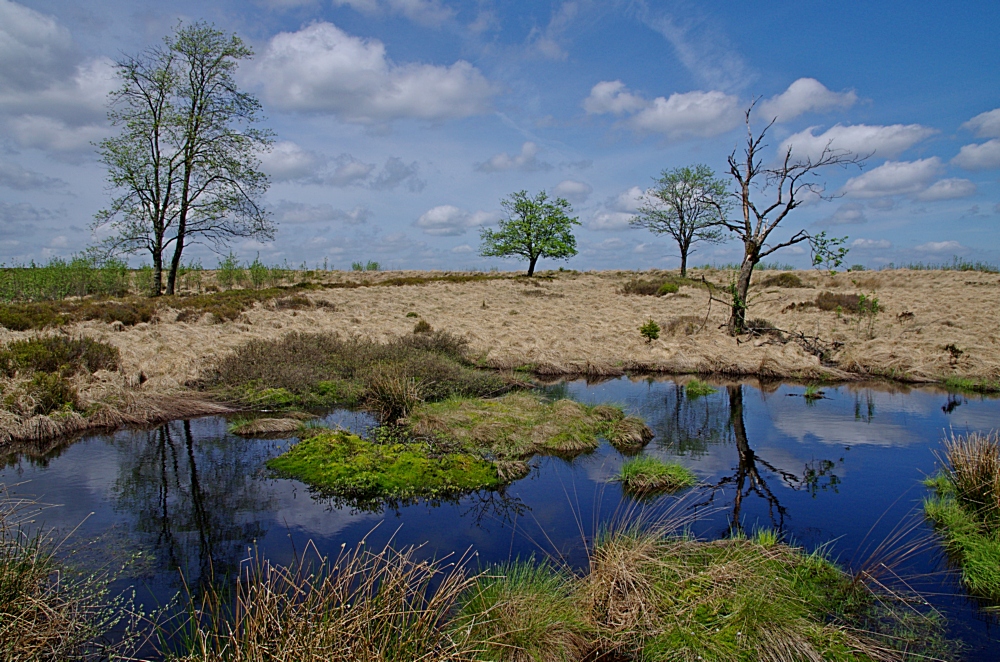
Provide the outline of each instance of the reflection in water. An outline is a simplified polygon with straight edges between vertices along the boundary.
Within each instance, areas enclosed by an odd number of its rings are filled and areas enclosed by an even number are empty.
[[[237,567],[247,545],[267,533],[257,514],[271,508],[269,493],[257,476],[263,457],[248,443],[242,452],[232,452],[233,440],[192,434],[190,420],[160,426],[156,430],[115,437],[114,444],[120,453],[119,474],[114,486],[116,510],[130,512],[136,529],[152,547],[162,568],[180,570],[189,584],[215,576],[223,576]]]
[[[727,410],[719,397],[713,396],[705,396],[693,398],[687,396],[683,385],[672,382],[666,385],[662,406],[651,412],[643,412],[661,444],[668,443],[675,454],[696,457],[703,456],[711,452],[711,448],[732,442],[733,438]]]

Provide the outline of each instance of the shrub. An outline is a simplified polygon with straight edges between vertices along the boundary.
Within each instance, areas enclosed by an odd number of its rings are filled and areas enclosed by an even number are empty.
[[[419,320],[415,325],[413,329],[413,334],[423,334],[430,333],[434,330],[429,323],[424,320]]]
[[[75,388],[62,376],[55,373],[35,372],[25,391],[34,402],[34,414],[45,415],[64,408],[75,409],[77,405],[77,394]]]
[[[808,287],[797,274],[787,272],[782,273],[770,276],[761,281],[760,286],[765,287],[800,288]]]
[[[659,287],[657,291],[657,296],[663,296],[667,294],[674,294],[679,291],[679,287],[676,283],[672,282],[666,282]]]
[[[11,378],[18,372],[42,372],[69,375],[82,368],[92,373],[100,369],[117,370],[120,362],[120,353],[116,347],[86,337],[74,338],[63,336],[47,336],[12,342],[0,350],[0,372]]]
[[[640,334],[645,337],[647,344],[659,338],[660,331],[660,327],[654,320],[650,319],[643,325],[639,329]]]
[[[860,295],[856,294],[836,294],[828,292],[823,292],[817,296],[815,303],[816,307],[825,311],[842,311],[856,313],[859,311],[860,303]]]

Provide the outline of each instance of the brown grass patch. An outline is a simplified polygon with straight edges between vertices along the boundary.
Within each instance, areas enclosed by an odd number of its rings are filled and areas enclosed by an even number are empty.
[[[839,310],[843,312],[858,313],[860,304],[860,296],[857,294],[823,292],[816,297],[815,306],[821,310],[828,311],[835,311]]]

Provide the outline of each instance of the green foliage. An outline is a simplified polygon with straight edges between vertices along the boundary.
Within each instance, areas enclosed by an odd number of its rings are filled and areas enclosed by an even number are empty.
[[[996,381],[985,379],[978,379],[959,377],[949,377],[943,383],[948,390],[966,393],[996,393],[1000,392],[1000,381]]]
[[[877,318],[882,309],[879,300],[873,292],[871,295],[862,294],[858,295],[857,326],[858,334],[864,329],[867,338],[874,338],[874,329]]]
[[[67,297],[102,296],[122,296],[128,293],[130,280],[128,266],[120,260],[111,259],[100,261],[88,256],[82,255],[68,259],[54,258],[44,265],[37,265],[33,262],[25,266],[0,267],[0,302],[29,302],[59,300]]]
[[[681,276],[686,277],[687,260],[692,244],[700,242],[720,243],[726,239],[726,233],[722,224],[731,205],[725,181],[716,178],[713,170],[705,164],[662,170],[661,176],[647,193],[637,215],[629,221],[632,226],[645,228],[656,234],[666,234],[671,236],[677,244],[681,255]]]
[[[674,294],[679,291],[679,287],[676,283],[670,282],[666,282],[658,288],[657,292],[657,296],[663,296],[669,294]]]
[[[363,502],[375,499],[406,500],[421,497],[437,497],[498,486],[500,482],[495,466],[490,462],[462,453],[443,453],[427,444],[418,442],[379,444],[367,441],[345,431],[328,431],[305,438],[282,455],[269,461],[268,467],[283,475],[299,479],[317,490],[335,497]]]
[[[117,370],[120,360],[119,350],[115,347],[86,337],[74,338],[58,335],[14,341],[0,349],[0,374],[11,377],[18,373],[31,373],[35,372],[52,373],[68,376],[82,369],[92,373],[102,369],[109,370]]]
[[[575,237],[572,233],[572,225],[580,225],[577,219],[568,215],[572,213],[572,206],[563,197],[550,201],[544,190],[531,198],[523,189],[502,200],[501,205],[508,216],[500,221],[498,230],[482,229],[480,255],[488,257],[519,257],[529,261],[528,276],[533,276],[536,263],[539,258],[568,259],[577,254]]]
[[[677,463],[665,462],[653,456],[643,456],[626,461],[620,468],[618,479],[626,491],[642,494],[672,492],[695,485],[698,478],[687,468]]]
[[[717,389],[706,383],[697,379],[693,379],[684,385],[685,396],[689,399],[694,399],[716,393]]]
[[[844,245],[849,237],[827,237],[826,232],[822,232],[809,238],[812,265],[818,269],[822,267],[832,273],[843,264],[849,249]]]
[[[244,284],[246,280],[246,274],[237,256],[231,250],[226,256],[219,260],[216,272],[216,282],[223,290],[229,290]]]
[[[660,327],[654,320],[650,319],[638,329],[640,333],[646,340],[647,344],[651,343],[654,340],[658,339],[660,334]]]

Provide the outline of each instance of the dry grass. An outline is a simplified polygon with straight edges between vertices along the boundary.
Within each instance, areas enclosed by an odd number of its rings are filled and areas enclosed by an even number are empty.
[[[256,419],[235,421],[230,425],[229,429],[232,434],[243,436],[252,436],[272,434],[289,433],[298,431],[302,426],[302,421],[291,418],[254,418]]]
[[[469,353],[491,367],[508,368],[530,365],[541,374],[617,375],[625,370],[781,377],[809,380],[880,376],[918,382],[962,376],[993,383],[1000,379],[1000,275],[976,272],[898,270],[830,275],[814,271],[795,274],[816,291],[851,295],[875,291],[885,311],[876,321],[874,339],[860,337],[849,317],[811,307],[786,310],[810,290],[753,287],[749,315],[770,320],[781,329],[819,337],[834,347],[825,364],[796,343],[783,344],[768,338],[739,344],[722,329],[729,312],[715,302],[708,317],[708,292],[703,288],[682,288],[689,298],[623,296],[619,290],[635,275],[629,272],[553,273],[542,279],[545,291],[562,297],[525,297],[525,279],[497,278],[458,282],[428,280],[434,272],[389,272],[364,275],[373,284],[397,278],[423,278],[418,285],[324,288],[302,293],[316,305],[298,310],[282,310],[258,303],[246,308],[236,319],[216,325],[204,320],[143,322],[123,329],[95,320],[69,324],[68,332],[107,341],[121,350],[122,371],[132,383],[144,375],[143,391],[173,394],[201,376],[202,371],[251,339],[273,341],[293,332],[314,333],[317,329],[382,342],[411,333],[414,321],[407,313],[414,312],[436,329],[446,329],[469,340]],[[651,317],[665,330],[659,339],[648,346],[636,330]],[[691,275],[724,286],[729,282],[727,272],[693,270]],[[25,333],[0,329],[0,342],[28,337]],[[958,360],[945,348],[951,344],[963,350]],[[342,285],[350,276],[340,275]]]

